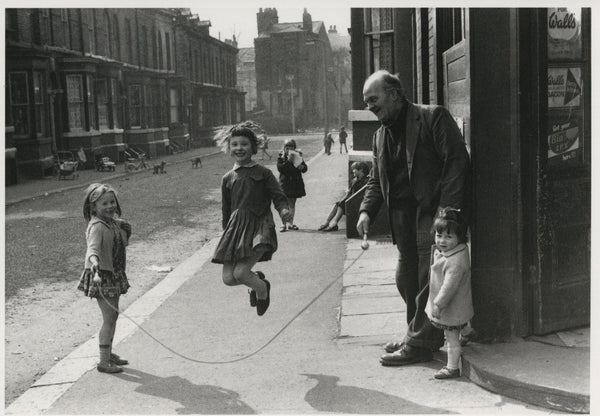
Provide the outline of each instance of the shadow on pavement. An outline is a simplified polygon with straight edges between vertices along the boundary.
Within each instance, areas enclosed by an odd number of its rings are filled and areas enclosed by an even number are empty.
[[[115,375],[124,380],[141,384],[135,391],[144,394],[164,398],[181,403],[184,407],[175,409],[178,414],[257,414],[254,410],[238,398],[239,394],[233,391],[216,386],[208,385],[196,385],[179,376],[161,377],[130,368],[126,368],[123,373]]]

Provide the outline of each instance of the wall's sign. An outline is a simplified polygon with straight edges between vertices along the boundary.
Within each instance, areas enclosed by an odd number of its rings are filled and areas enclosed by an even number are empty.
[[[548,51],[548,59],[582,59],[581,18],[581,9],[561,8],[549,8],[547,11]]]
[[[548,108],[573,107],[579,107],[581,103],[582,82],[581,75],[581,67],[552,67],[548,69]]]
[[[549,164],[560,164],[561,162],[578,161],[581,157],[581,137],[580,121],[576,116],[570,117],[558,117],[550,120],[548,139],[548,160]]]

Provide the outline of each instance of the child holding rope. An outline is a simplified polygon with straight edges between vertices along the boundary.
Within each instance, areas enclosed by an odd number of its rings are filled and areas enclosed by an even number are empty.
[[[257,315],[262,316],[270,306],[270,283],[261,271],[253,272],[252,269],[258,261],[269,261],[277,248],[277,240],[275,225],[270,206],[272,200],[284,223],[290,220],[290,213],[287,199],[272,172],[268,169],[252,160],[252,156],[258,152],[258,140],[254,130],[260,130],[259,126],[249,121],[224,129],[215,136],[218,145],[235,160],[233,168],[223,176],[221,185],[222,195],[222,224],[224,231],[213,255],[212,263],[223,264],[222,279],[227,286],[245,285],[250,288],[250,305],[256,307]]]
[[[116,323],[119,313],[119,298],[121,294],[125,294],[130,286],[125,271],[125,251],[131,232],[131,224],[119,218],[122,213],[117,197],[117,193],[110,185],[95,183],[87,187],[83,210],[84,217],[88,222],[86,233],[87,248],[85,256],[85,267],[79,282],[78,289],[91,298],[96,298],[102,315],[103,321],[99,334],[99,340],[100,360],[97,366],[98,371],[108,373],[118,373],[122,371],[121,365],[125,365],[129,362],[112,352],[112,344],[116,327]]]

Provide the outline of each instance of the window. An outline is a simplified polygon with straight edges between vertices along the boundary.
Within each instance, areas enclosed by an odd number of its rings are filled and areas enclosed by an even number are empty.
[[[162,37],[161,32],[158,32],[158,68],[162,70],[164,68],[163,57],[163,50]]]
[[[110,101],[112,117],[112,128],[119,128],[118,115],[118,89],[117,80],[111,78],[110,81],[111,88],[110,95]]]
[[[127,50],[128,54],[127,58],[129,63],[134,63],[133,50],[133,45],[132,32],[131,23],[129,19],[126,19],[125,22],[126,38]]]
[[[96,37],[95,28],[95,24],[94,9],[87,9],[87,17],[88,39],[88,45],[89,53],[94,54],[96,53],[96,46],[95,35]]]
[[[154,117],[153,112],[151,86],[147,84],[144,88],[145,89],[144,100],[145,127],[155,127],[154,121]]]
[[[44,81],[43,73],[38,71],[33,71],[34,98],[35,112],[36,133],[42,136],[45,132],[45,115],[44,98],[45,94]]]
[[[10,82],[10,102],[13,121],[13,125],[15,129],[15,135],[29,135],[30,131],[29,126],[29,106],[28,89],[27,72],[13,72],[9,74]]]
[[[171,70],[172,69],[171,54],[171,50],[170,37],[169,33],[165,33],[166,53],[166,64],[167,70]]]
[[[156,127],[160,127],[163,126],[163,114],[161,102],[161,90],[159,85],[153,85],[152,88],[152,102],[154,114],[155,124]]]
[[[70,30],[69,13],[68,9],[64,8],[60,9],[61,19],[61,27],[63,39],[62,41],[62,45],[67,48],[70,48],[70,41],[71,37],[70,34]]]
[[[6,40],[17,41],[18,39],[18,18],[17,9],[5,9],[5,26]]]
[[[179,100],[178,93],[177,89],[171,87],[169,95],[170,117],[170,123],[177,123],[179,120],[179,111],[178,102]]]
[[[140,128],[141,126],[142,99],[141,95],[142,93],[140,85],[131,85],[129,88],[129,99],[130,123],[131,127],[135,127]]]
[[[381,69],[385,69],[393,73],[394,72],[393,53],[393,9],[387,8],[374,8],[365,10],[365,48],[367,56],[366,65],[368,74]]]
[[[98,124],[100,129],[106,129],[110,128],[109,117],[109,101],[107,87],[107,79],[100,79],[96,81],[96,90],[98,105]]]
[[[88,100],[88,106],[89,128],[92,129],[97,129],[97,126],[95,114],[95,93],[94,88],[93,81],[91,76],[87,76],[86,79],[87,94]]]
[[[67,98],[69,121],[68,120],[70,130],[84,129],[84,109],[83,94],[82,75],[67,75],[66,79],[67,85]]]
[[[142,26],[141,30],[142,34],[142,50],[141,55],[142,65],[147,67],[148,65],[148,35],[146,26]]]
[[[106,55],[108,57],[113,57],[113,52],[111,42],[112,38],[111,40],[110,20],[108,12],[105,11],[104,16],[105,41]]]
[[[197,98],[198,116],[198,127],[204,127],[205,125],[205,120],[206,118],[205,113],[204,100],[201,96]]]
[[[119,28],[118,19],[117,15],[113,15],[113,20],[112,31],[114,42],[114,46],[115,58],[119,60],[121,59],[120,39]]]

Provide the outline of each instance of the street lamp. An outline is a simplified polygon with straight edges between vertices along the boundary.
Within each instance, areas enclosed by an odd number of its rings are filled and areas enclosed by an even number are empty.
[[[292,129],[292,133],[296,132],[295,124],[295,120],[294,99],[294,88],[293,84],[294,76],[293,74],[288,74],[290,75],[286,75],[286,79],[291,82],[290,83],[290,89],[291,109],[291,115]]]

